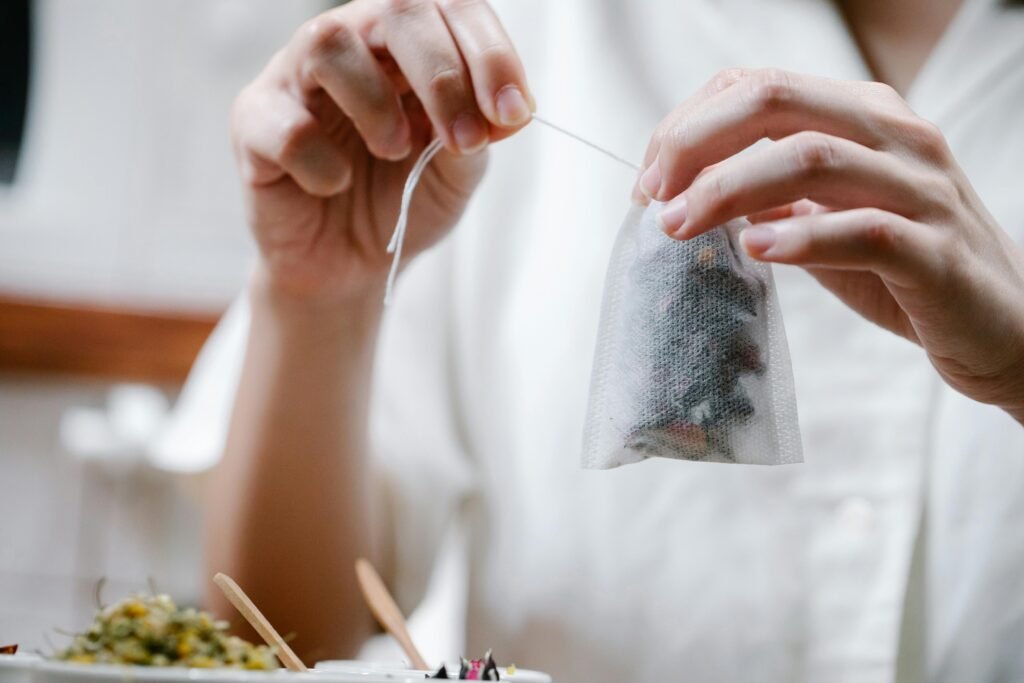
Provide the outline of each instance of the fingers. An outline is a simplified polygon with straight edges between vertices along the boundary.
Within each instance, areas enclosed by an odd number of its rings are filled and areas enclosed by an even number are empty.
[[[752,214],[747,216],[748,221],[753,224],[779,220],[792,217],[827,212],[828,208],[806,199],[802,199],[795,202]]]
[[[292,177],[301,188],[311,195],[325,197],[344,191],[351,182],[352,167],[340,146],[324,129],[310,111],[295,99],[278,90],[250,87],[240,94],[234,109],[235,144],[243,179],[253,187],[269,186],[286,174]]]
[[[942,206],[946,199],[947,189],[940,179],[903,162],[893,155],[872,150],[851,141],[818,133],[804,132],[734,157],[702,175],[681,195],[667,204],[659,219],[665,232],[677,238],[687,239],[734,218],[769,210],[804,198],[836,210],[870,206],[912,217],[923,215],[929,208]]]
[[[660,178],[647,178],[648,174],[658,175],[659,170],[651,165],[657,159],[662,141],[665,137],[669,128],[677,120],[683,120],[691,112],[699,107],[702,103],[739,82],[750,72],[746,69],[734,68],[720,71],[693,95],[671,113],[659,126],[650,140],[645,152],[642,168],[647,170],[639,175],[632,191],[633,202],[647,204],[652,193],[642,189],[643,184],[650,185],[655,182],[660,186]]]
[[[489,141],[507,136],[530,121],[532,104],[522,65],[498,18],[484,0],[381,0],[375,3],[354,3],[325,13],[308,22],[298,33],[277,71],[282,83],[298,83],[297,93],[317,117],[332,136],[334,116],[322,117],[314,105],[318,93],[325,92],[336,107],[358,132],[372,155],[397,161],[410,154],[416,126],[411,124],[408,109],[403,107],[403,96],[411,90],[421,104],[433,128],[449,150],[466,154],[478,151]]]
[[[694,94],[673,111],[659,126],[651,140],[646,151],[643,164],[645,168],[651,164],[657,156],[662,141],[675,120],[682,119],[690,113],[697,109],[705,102],[749,76],[750,70],[741,68],[728,68],[720,71]]]
[[[411,151],[412,141],[410,125],[401,103],[399,92],[356,28],[337,13],[326,13],[308,23],[292,48],[298,52],[296,75],[303,91],[308,98],[319,89],[325,91],[337,106],[352,122],[371,153],[380,158],[394,160],[405,158]]]
[[[439,6],[444,19],[468,68],[479,109],[492,124],[509,129],[519,128],[529,122],[533,110],[522,64],[502,25],[487,2],[480,0],[443,0]]]
[[[915,123],[916,118],[899,96],[889,86],[873,83],[847,82],[789,73],[778,69],[744,72],[738,82],[701,101],[699,106],[677,111],[668,117],[656,133],[658,153],[643,176],[642,190],[655,199],[666,200],[685,190],[703,168],[734,155],[763,138],[778,139],[803,131],[816,131],[851,140],[872,149],[887,149],[894,145],[921,143],[925,146],[934,146],[933,134]]]
[[[809,267],[872,271],[896,282],[908,285],[931,282],[941,273],[941,246],[933,231],[926,226],[889,212],[864,208],[846,211],[800,216],[747,228],[740,235],[740,243],[750,255],[761,260]]]
[[[435,130],[449,150],[469,155],[479,151],[489,142],[489,125],[477,105],[470,74],[456,43],[435,3],[427,0],[394,0],[383,21],[386,47],[407,79],[411,88],[421,102]]]

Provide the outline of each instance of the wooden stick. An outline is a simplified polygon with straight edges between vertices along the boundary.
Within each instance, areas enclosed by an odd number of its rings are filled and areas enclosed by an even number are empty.
[[[356,573],[363,595],[370,609],[382,627],[393,636],[417,670],[429,670],[428,665],[414,644],[408,631],[405,618],[383,581],[371,563],[363,558],[359,558],[355,565]]]
[[[308,669],[270,623],[233,579],[222,573],[217,573],[214,577],[213,581],[223,592],[226,597],[271,648],[273,648],[281,662],[292,672],[306,672]]]

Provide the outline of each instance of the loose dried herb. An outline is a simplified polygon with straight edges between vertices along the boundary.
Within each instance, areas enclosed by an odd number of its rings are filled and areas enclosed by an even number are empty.
[[[488,650],[484,658],[473,660],[461,658],[458,680],[475,680],[498,681],[500,677],[497,666],[492,655],[492,651]],[[429,678],[436,679],[450,679],[447,669],[443,664],[438,672]],[[514,667],[510,667],[509,671],[514,673]]]
[[[197,668],[232,668],[256,670],[277,669],[278,665],[273,651],[265,646],[255,646],[235,636],[227,635],[228,622],[215,619],[208,613],[191,608],[180,609],[167,595],[138,595],[98,610],[93,622],[85,632],[74,636],[71,645],[55,655],[58,660],[79,663],[125,664],[147,666],[173,666]]]

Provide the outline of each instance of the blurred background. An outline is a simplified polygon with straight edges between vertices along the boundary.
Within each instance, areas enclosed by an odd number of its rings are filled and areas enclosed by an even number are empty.
[[[301,22],[330,4],[319,0],[177,0],[163,3],[120,0],[4,0],[0,5],[0,640],[47,651],[64,641],[53,630],[81,628],[93,614],[97,579],[105,576],[108,601],[147,586],[147,578],[182,602],[197,603],[200,583],[198,513],[187,464],[160,446],[169,410],[200,347],[243,284],[251,258],[228,138],[228,115],[232,98]]]

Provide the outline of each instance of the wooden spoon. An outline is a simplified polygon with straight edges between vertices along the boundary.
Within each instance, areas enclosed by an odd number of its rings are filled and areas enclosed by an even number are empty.
[[[356,573],[364,597],[370,609],[382,627],[394,637],[416,669],[426,671],[429,667],[414,644],[408,631],[405,618],[380,576],[370,562],[363,558],[358,558],[355,564]]]
[[[305,672],[309,670],[306,666],[233,579],[222,573],[217,573],[212,580],[221,589],[226,597],[263,639],[276,653],[281,662],[292,672]]]

